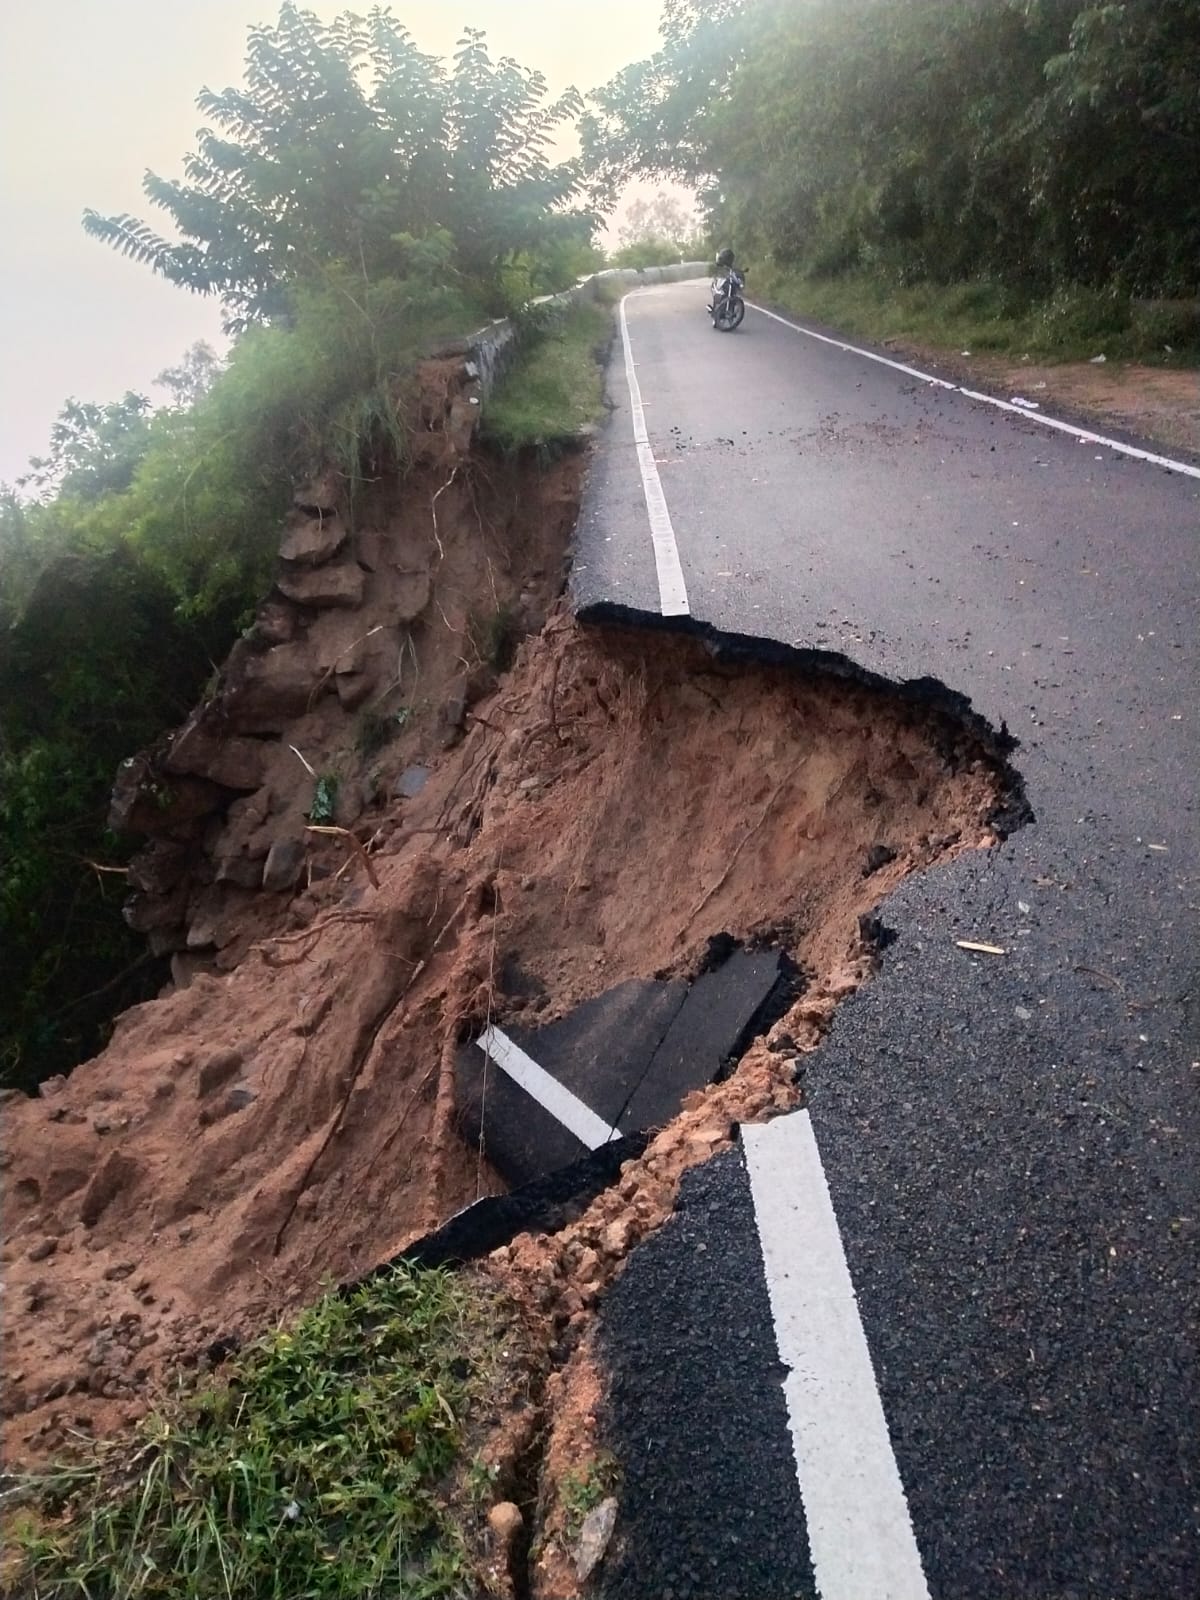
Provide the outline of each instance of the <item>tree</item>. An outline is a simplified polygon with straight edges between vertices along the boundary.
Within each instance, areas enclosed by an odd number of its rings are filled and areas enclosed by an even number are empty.
[[[1058,257],[1074,260],[1081,275],[1095,281],[1116,275],[1134,292],[1187,294],[1200,286],[1200,11],[1194,0],[1130,0],[1123,4],[1086,5],[1076,11],[1066,48],[1045,62],[1045,91],[1031,119],[1030,202]]]
[[[328,25],[288,0],[275,25],[250,29],[244,89],[202,90],[196,103],[209,120],[179,182],[146,173],[143,188],[152,205],[169,216],[179,237],[166,237],[135,217],[84,212],[86,230],[190,291],[221,296],[231,331],[288,314],[290,288],[346,261],[366,280],[407,275],[414,246],[441,236],[453,241],[449,269],[490,307],[504,310],[504,270],[521,257],[554,259],[563,242],[586,242],[595,224],[590,214],[569,208],[581,180],[577,162],[551,162],[548,150],[555,130],[578,115],[582,102],[574,89],[548,102],[545,79],[508,58],[492,61],[482,33],[467,29],[451,67],[420,52],[409,34],[381,7],[364,18],[347,12]]]
[[[665,243],[681,248],[696,236],[698,227],[694,208],[689,209],[681,200],[669,194],[659,193],[651,199],[635,199],[626,209],[622,223],[618,231],[618,242],[622,248],[649,243]]]
[[[1200,6],[1190,0],[751,0],[673,0],[666,9],[662,48],[649,60],[631,65],[596,95],[584,126],[584,152],[595,192],[604,196],[635,173],[668,173],[703,185],[707,214],[746,245],[785,264],[823,273],[862,267],[891,277],[955,280],[984,274],[1036,293],[1069,281],[1117,295],[1182,295],[1196,290],[1200,267]]]
[[[171,398],[171,408],[178,410],[191,407],[207,393],[223,368],[223,363],[206,341],[197,341],[185,353],[178,365],[164,369],[153,379],[156,385],[167,390]]]
[[[51,431],[49,455],[31,458],[29,471],[16,481],[20,488],[32,487],[44,496],[56,493],[90,499],[127,489],[149,442],[149,398],[129,390],[121,400],[103,405],[70,399],[62,407]]]

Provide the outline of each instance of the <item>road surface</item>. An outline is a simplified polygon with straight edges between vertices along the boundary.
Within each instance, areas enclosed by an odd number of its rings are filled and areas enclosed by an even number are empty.
[[[1198,1024],[1200,478],[991,405],[752,311],[733,337],[712,332],[698,283],[630,295],[609,380],[613,409],[589,485],[573,581],[577,607],[673,613],[819,650],[895,680],[935,677],[1014,733],[1035,821],[996,850],[910,880],[882,911],[895,936],[878,977],[842,1008],[808,1071],[809,1110],[772,1150],[747,1141],[691,1178],[674,1219],[633,1257],[603,1312],[602,1335],[615,1375],[605,1427],[626,1472],[618,1537],[596,1583],[604,1597],[823,1595],[825,1600],[937,1597],[1181,1597],[1199,1594],[1196,1371],[1200,1029]],[[964,953],[956,939],[997,944],[1004,957]]]

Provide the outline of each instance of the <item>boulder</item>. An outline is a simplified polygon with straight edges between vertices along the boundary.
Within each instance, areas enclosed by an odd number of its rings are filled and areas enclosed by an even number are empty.
[[[428,567],[397,569],[390,588],[389,601],[389,610],[392,620],[401,624],[411,622],[421,615],[429,604],[431,593],[431,574]]]
[[[363,671],[369,658],[382,650],[387,630],[382,626],[368,627],[364,618],[344,610],[328,609],[313,619],[307,637],[321,673],[357,673]]]
[[[189,845],[160,839],[153,841],[133,858],[129,865],[127,882],[131,890],[154,896],[163,896],[178,886],[188,874],[193,853]]]
[[[363,570],[354,560],[342,560],[318,567],[293,567],[281,573],[276,584],[286,597],[297,604],[315,608],[339,607],[356,608],[362,604],[365,578]]]
[[[274,801],[273,791],[266,785],[253,794],[240,798],[232,803],[227,812],[219,849],[224,856],[242,852],[251,860],[261,861],[266,854],[273,836],[263,837],[264,825],[271,814]]]
[[[306,642],[298,641],[262,651],[243,650],[237,645],[231,655],[228,687],[223,697],[224,709],[229,726],[243,732],[282,733],[294,718],[304,714],[321,685],[322,675]]]
[[[411,541],[400,541],[394,530],[377,528],[362,531],[356,537],[358,559],[367,571],[381,574],[384,581],[389,620],[400,625],[413,621],[424,612],[429,603],[432,583],[430,561],[433,554],[432,541],[428,549],[411,547]]]
[[[185,948],[191,950],[221,949],[238,937],[248,896],[234,885],[208,885],[194,892],[187,911],[187,932]]]
[[[290,642],[295,635],[297,623],[296,613],[291,603],[272,597],[263,603],[256,614],[255,631],[258,638],[268,645],[276,645]]]
[[[172,981],[177,989],[186,989],[199,973],[212,973],[214,969],[212,961],[206,957],[185,953],[176,953],[171,956],[170,966]]]
[[[429,778],[429,768],[419,765],[413,765],[403,771],[394,784],[393,791],[396,798],[414,798],[421,793]]]
[[[349,711],[355,710],[367,700],[375,687],[375,681],[372,675],[365,673],[359,673],[351,675],[343,674],[335,677],[335,687],[341,707]]]
[[[258,790],[262,786],[266,752],[261,742],[234,735],[224,736],[207,720],[202,710],[194,715],[173,737],[163,763],[165,770],[172,773],[204,777],[226,788],[247,792]]]
[[[186,882],[181,882],[172,891],[161,895],[139,892],[132,893],[124,903],[122,909],[123,920],[135,932],[143,933],[174,928],[182,923],[186,912],[189,890]]]
[[[262,872],[262,888],[268,892],[287,892],[294,888],[302,872],[306,856],[306,844],[302,838],[291,837],[278,839],[270,846]]]
[[[339,504],[341,481],[333,469],[327,469],[298,487],[293,497],[293,506],[311,515],[327,515],[336,511]]]
[[[225,853],[214,857],[215,881],[219,884],[233,884],[243,888],[252,889],[260,886],[263,870],[261,857],[253,858],[244,850]]]
[[[474,434],[479,422],[481,408],[477,396],[460,395],[455,397],[450,406],[448,422],[445,431],[455,451],[462,456],[469,452]]]
[[[280,555],[284,561],[310,567],[320,566],[332,560],[345,545],[348,537],[348,531],[337,513],[312,516],[303,511],[295,510],[288,515],[280,548]]]
[[[144,754],[126,760],[118,770],[111,797],[108,824],[115,832],[182,839],[196,831],[192,825],[219,809],[225,791],[209,780],[185,775],[169,779],[157,771],[150,757]]]

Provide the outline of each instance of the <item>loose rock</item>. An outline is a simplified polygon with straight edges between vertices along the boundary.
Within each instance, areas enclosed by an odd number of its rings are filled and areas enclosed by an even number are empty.
[[[517,1535],[524,1525],[524,1520],[520,1509],[512,1501],[503,1501],[494,1505],[489,1511],[487,1520],[492,1531],[502,1543],[506,1544]]]
[[[618,1505],[616,1498],[610,1497],[604,1500],[591,1511],[584,1520],[576,1549],[575,1562],[576,1577],[581,1584],[587,1580],[603,1558],[615,1527]]]

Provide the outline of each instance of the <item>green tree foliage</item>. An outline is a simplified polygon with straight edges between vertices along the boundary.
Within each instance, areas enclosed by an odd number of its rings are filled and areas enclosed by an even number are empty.
[[[182,383],[199,397],[148,416],[141,407],[68,406],[67,413],[100,419],[95,427],[71,427],[52,452],[60,492],[37,503],[0,493],[0,949],[4,950],[5,982],[0,988],[0,1080],[29,1087],[99,1047],[104,1020],[163,974],[140,959],[146,943],[126,930],[118,912],[126,890],[119,876],[98,868],[121,866],[132,842],[115,839],[104,826],[109,793],[118,763],[183,718],[271,580],[282,518],[297,480],[338,462],[350,486],[403,459],[405,401],[415,354],[430,333],[460,331],[476,314],[453,290],[437,288],[428,241],[416,253],[413,278],[363,284],[349,267],[294,290],[290,321],[244,332],[216,377],[185,358]],[[136,460],[128,472],[112,471],[114,434]],[[129,432],[104,426],[112,413],[130,421]]]
[[[149,435],[147,415],[150,405],[148,398],[130,391],[119,401],[103,405],[67,400],[52,428],[48,456],[31,458],[29,472],[18,480],[18,487],[32,489],[47,497],[59,492],[89,500],[127,487],[145,450]]]
[[[157,375],[154,382],[170,394],[172,409],[184,409],[197,403],[210,388],[222,369],[223,363],[206,341],[197,341],[185,354],[176,366],[166,368]]]
[[[663,47],[653,59],[628,69],[599,94],[585,126],[585,154],[601,194],[632,172],[663,172],[704,184],[713,225],[747,249],[826,273],[862,266],[906,280],[994,276],[1041,292],[1065,282],[1114,287],[1128,296],[1195,293],[1200,267],[1200,8],[1191,0],[1138,0],[1096,6],[1083,0],[734,0],[707,6],[676,0],[668,8]]]
[[[208,660],[200,636],[179,624],[170,590],[125,546],[103,553],[62,555],[39,574],[17,620],[0,631],[0,943],[4,955],[4,982],[0,989],[0,1081],[30,1089],[51,1072],[67,1070],[99,1045],[103,1023],[121,1007],[146,996],[161,975],[145,956],[145,940],[128,932],[119,915],[126,886],[117,872],[121,849],[104,825],[108,794],[119,761],[184,714]]]
[[[168,215],[179,237],[167,238],[136,217],[85,212],[86,230],[191,291],[221,296],[234,329],[288,315],[292,285],[349,261],[365,280],[407,274],[415,244],[436,238],[452,242],[442,270],[496,311],[508,311],[529,291],[561,289],[573,277],[568,258],[589,245],[595,219],[567,207],[581,180],[577,162],[552,162],[548,153],[555,131],[578,116],[582,102],[574,89],[548,103],[544,78],[507,58],[493,62],[481,32],[467,29],[451,67],[419,51],[410,35],[381,7],[362,17],[347,12],[329,24],[288,2],[275,24],[250,30],[245,88],[201,92],[197,104],[210,122],[186,162],[183,182],[146,174],[143,188],[151,204]]]

